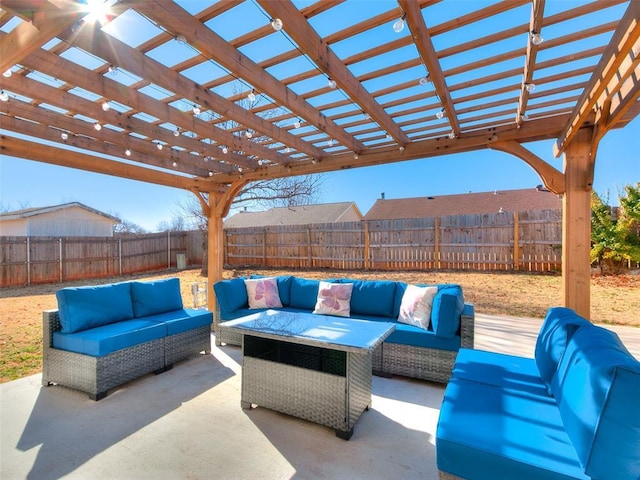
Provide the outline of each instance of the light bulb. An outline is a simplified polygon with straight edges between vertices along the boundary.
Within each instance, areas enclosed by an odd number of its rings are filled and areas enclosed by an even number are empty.
[[[330,147],[334,145],[334,141],[333,139],[329,139],[327,143],[328,146]]]
[[[422,86],[426,85],[428,82],[428,81],[427,77],[421,77],[419,80],[419,84]]]
[[[442,119],[444,116],[444,108],[442,109],[436,113],[436,118],[438,119]]]
[[[451,131],[449,135],[448,134],[450,140],[451,139],[455,139],[456,137],[456,135],[454,131]]]
[[[127,156],[131,156],[131,151],[130,149],[126,149],[125,151],[125,155]]]
[[[228,148],[227,146],[223,146],[222,148],[222,152],[225,154],[229,153],[228,152]]]
[[[101,106],[103,111],[107,111],[110,110],[110,105],[108,101],[104,101]]]
[[[298,129],[299,128],[301,127],[301,122],[298,118],[294,123],[294,128]]]
[[[112,65],[111,64],[108,68],[108,73],[113,74],[111,75],[116,76],[118,73],[118,68]]]
[[[328,78],[328,84],[329,88],[334,89],[338,86],[337,85],[336,81],[330,78]]]
[[[208,156],[204,156],[203,160],[206,164],[209,160],[209,157]]]
[[[201,112],[201,109],[196,105],[194,105],[192,110],[194,115],[198,116]]]
[[[250,130],[246,130],[245,134],[247,138],[252,138],[253,134]]]
[[[286,147],[285,149],[285,153],[288,154],[291,152],[291,148],[290,147]]]
[[[283,27],[283,23],[281,19],[277,18],[276,18],[272,20],[271,23],[272,28],[276,31],[280,31]]]
[[[68,138],[68,133],[66,132],[62,132],[61,135],[61,139],[63,140],[67,140]]]
[[[3,90],[1,91],[0,92],[0,101],[7,102],[9,98],[8,94]]]
[[[186,39],[184,35],[179,35],[177,36],[176,37],[176,41],[178,41],[178,43],[184,44],[186,43]]]
[[[163,145],[161,143],[157,143],[156,146],[156,147],[158,150],[162,150],[163,149]]]
[[[399,149],[400,152],[403,152],[405,150],[405,146],[400,146]]]
[[[11,77],[13,73],[11,69],[12,68],[10,68],[3,72],[3,76],[7,78]]]
[[[537,46],[543,43],[544,40],[542,36],[538,33],[534,31],[532,32],[531,33],[531,40],[532,44]]]
[[[525,87],[527,91],[527,92],[531,93],[532,92],[535,90],[536,86],[534,83],[528,83],[524,85],[526,86]]]
[[[94,128],[96,131],[100,131],[102,128],[102,127],[100,123],[96,123],[94,124]]]
[[[394,32],[399,33],[403,31],[405,26],[405,19],[404,14],[403,16],[394,22],[393,27]]]
[[[180,135],[180,131],[179,128],[176,128],[173,133],[174,136],[177,137]]]
[[[392,137],[388,132],[386,135],[386,140],[391,140],[392,138]]]
[[[213,176],[213,172],[211,171],[209,171],[208,174],[211,178]]]
[[[256,98],[256,96],[253,89],[252,89],[250,93],[248,94],[247,98],[251,103],[255,102]]]
[[[177,167],[177,162],[174,161],[172,164],[172,165],[174,168]]]

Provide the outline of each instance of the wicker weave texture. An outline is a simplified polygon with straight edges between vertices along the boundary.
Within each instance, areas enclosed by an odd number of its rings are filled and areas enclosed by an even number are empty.
[[[383,372],[442,383],[446,383],[449,381],[457,354],[457,351],[452,351],[418,347],[406,345],[389,343],[384,343],[382,353],[383,361],[382,370]]]
[[[204,326],[184,332],[165,337],[165,363],[167,366],[202,352],[209,353],[211,350],[211,330],[209,326]]]
[[[371,404],[371,358],[369,354],[356,354],[348,353],[347,358],[347,373],[346,377],[250,357],[243,357],[242,384],[242,402],[254,404],[333,428],[340,431],[347,432],[353,427],[361,414]]]
[[[107,391],[118,386],[152,372],[162,371],[165,367],[192,354],[211,350],[210,328],[204,327],[165,338],[153,340],[111,353],[101,357],[95,357],[53,348],[52,343],[53,333],[61,329],[58,310],[43,311],[43,366],[42,383],[45,387],[50,384],[58,384],[88,393],[94,399],[106,395]],[[193,341],[194,345],[189,345],[188,341]]]

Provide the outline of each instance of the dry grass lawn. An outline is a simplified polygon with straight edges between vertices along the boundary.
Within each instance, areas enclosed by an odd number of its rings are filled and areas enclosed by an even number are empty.
[[[466,301],[474,304],[477,312],[489,314],[542,318],[550,306],[561,304],[561,279],[560,275],[544,274],[461,272],[372,272],[336,271],[233,270],[224,271],[225,278],[253,274],[279,275],[290,273],[309,278],[357,278],[401,280],[410,283],[457,283],[462,286]],[[41,371],[42,333],[42,310],[57,308],[54,291],[66,286],[99,284],[136,279],[148,280],[176,276],[181,279],[183,300],[186,306],[192,306],[191,283],[206,281],[198,269],[182,270],[97,280],[14,288],[3,288],[0,293],[0,382],[5,382]],[[591,304],[592,320],[598,323],[640,326],[640,276],[635,274],[611,277],[593,276],[591,284]]]

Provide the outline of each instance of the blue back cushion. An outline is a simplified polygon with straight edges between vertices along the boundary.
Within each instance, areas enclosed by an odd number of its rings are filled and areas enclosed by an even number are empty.
[[[535,361],[539,371],[541,379],[545,384],[550,392],[551,383],[563,354],[570,339],[577,329],[585,325],[591,325],[590,322],[579,316],[571,309],[563,307],[555,307],[548,310],[547,314],[538,335],[535,347]]]
[[[225,314],[233,312],[241,308],[247,308],[248,304],[248,297],[244,280],[246,278],[244,277],[234,279],[222,280],[215,283],[213,287],[221,312],[223,318],[227,318]]]
[[[129,282],[97,286],[69,287],[61,289],[56,292],[62,333],[72,333],[124,320],[132,319],[134,315],[131,297],[131,287]]]
[[[355,280],[342,279],[341,283],[354,283],[350,303],[351,315],[363,314],[389,317],[393,317],[395,291],[396,287],[395,282],[389,281]]]
[[[565,430],[570,438],[586,474],[594,478],[639,479],[640,473],[640,363],[628,352],[615,333],[596,326],[578,328],[569,341],[552,382],[552,390],[557,402]]]
[[[182,309],[183,305],[180,288],[179,278],[171,278],[154,281],[142,282],[137,281],[131,282],[131,295],[134,313],[135,317],[142,317]]]
[[[445,338],[453,338],[457,333],[460,326],[460,316],[464,307],[464,300],[461,287],[458,285],[438,285],[438,292],[435,297],[432,305],[431,318],[431,327],[437,336]]]
[[[290,288],[290,301],[289,306],[302,309],[310,310],[314,310],[317,300],[319,285],[319,280],[303,279],[305,278],[292,277]]]

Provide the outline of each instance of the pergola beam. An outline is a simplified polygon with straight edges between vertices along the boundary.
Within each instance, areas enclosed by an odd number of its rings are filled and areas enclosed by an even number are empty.
[[[535,44],[533,40],[535,35],[540,35],[543,22],[545,0],[533,0],[528,39],[527,43],[522,85],[521,85],[516,117],[516,124],[521,125],[525,117],[527,109],[527,105],[530,95],[531,86],[535,85],[533,81],[533,75],[536,64],[536,59],[539,46]]]
[[[265,11],[273,18],[280,18],[283,22],[284,28],[306,55],[314,61],[318,68],[336,82],[338,86],[374,120],[401,145],[407,145],[411,141],[375,99],[360,83],[337,56],[323,38],[319,36],[296,7],[288,0],[283,0],[276,2],[268,0],[257,0]],[[361,153],[364,149],[364,145],[352,150],[356,153]]]
[[[565,127],[559,136],[554,147],[554,155],[557,156],[564,152],[570,142],[592,114],[598,100],[603,101],[601,97],[615,76],[627,78],[619,70],[628,55],[635,55],[632,48],[640,37],[640,1],[631,1],[597,67],[592,74],[591,78]]]
[[[460,126],[452,99],[441,67],[431,37],[424,20],[421,9],[414,0],[398,0],[400,6],[406,16],[406,21],[416,44],[421,58],[428,71],[428,78],[432,83],[435,89],[437,95],[441,102],[447,119],[451,126],[453,133],[457,136],[461,134]]]

